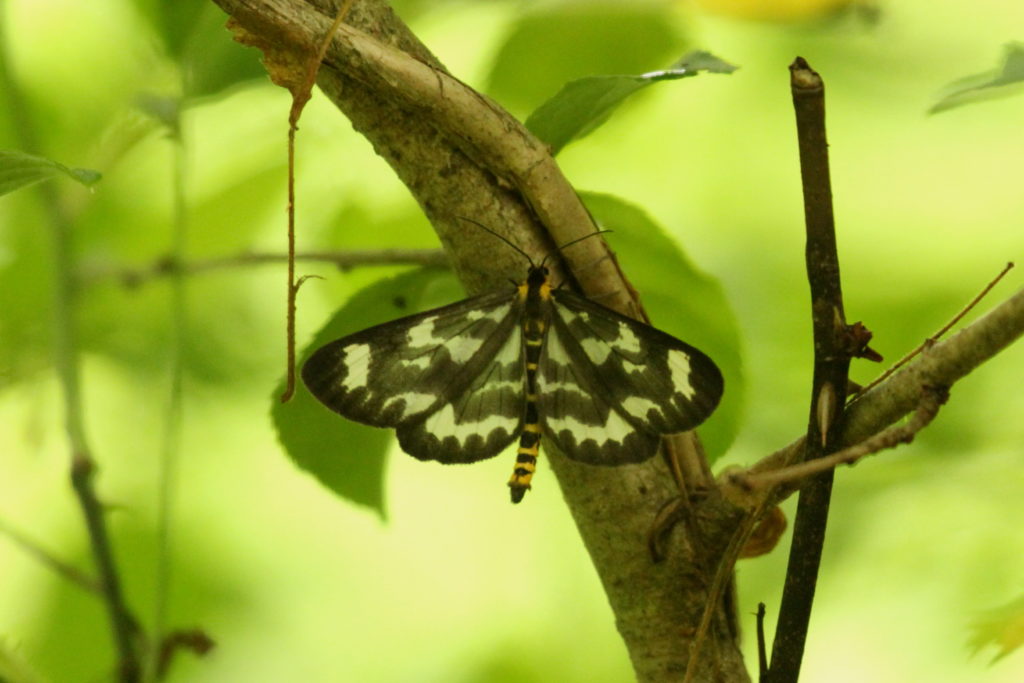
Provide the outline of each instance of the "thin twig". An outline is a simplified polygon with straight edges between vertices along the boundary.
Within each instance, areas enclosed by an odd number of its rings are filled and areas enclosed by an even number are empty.
[[[764,623],[766,612],[766,606],[764,602],[759,602],[757,607],[756,616],[756,633],[758,653],[758,661],[759,681],[763,681],[767,673],[768,667]]]
[[[317,73],[335,33],[350,10],[353,0],[346,0],[339,9],[331,26],[322,38],[315,54],[307,57],[305,78],[299,83],[289,87],[293,97],[288,120],[289,126],[288,131],[287,226],[288,258],[286,320],[286,377],[285,388],[279,400],[284,403],[290,400],[294,393],[295,385],[295,364],[296,360],[295,339],[296,300],[300,285],[296,282],[295,267],[295,143],[298,125],[303,109],[311,97]]]
[[[168,633],[159,641],[159,645],[156,649],[157,664],[155,674],[157,680],[163,680],[169,672],[170,666],[176,654],[183,650],[190,651],[200,657],[207,655],[216,645],[215,641],[204,631],[197,629],[179,630]]]
[[[119,657],[118,666],[118,679],[123,683],[135,683],[140,680],[141,674],[140,658],[136,646],[139,623],[129,610],[123,595],[119,571],[113,556],[112,548],[107,530],[103,508],[95,493],[93,479],[96,470],[94,462],[86,452],[75,449],[72,456],[71,482],[82,509],[101,586]]]
[[[289,122],[288,138],[287,219],[287,242],[288,246],[286,296],[286,357],[285,388],[279,400],[283,403],[288,401],[294,393],[295,383],[295,330],[296,300],[298,289],[295,279],[295,195],[294,184],[295,138],[297,127],[297,117],[293,102],[293,115]]]
[[[168,373],[169,383],[164,429],[159,456],[159,477],[157,487],[156,534],[157,550],[152,638],[155,643],[162,643],[168,631],[167,615],[173,577],[173,517],[179,465],[184,403],[183,376],[184,349],[187,336],[187,308],[184,273],[180,270],[171,273],[171,298],[170,307],[171,333],[169,341]],[[173,160],[171,193],[173,216],[170,254],[173,262],[180,263],[185,259],[187,239],[186,188],[187,150],[180,122],[176,121],[170,136]],[[158,648],[153,647],[149,653],[147,674],[159,679],[160,659]]]
[[[906,424],[890,427],[859,443],[824,457],[761,474],[746,475],[742,473],[730,473],[730,477],[733,482],[747,490],[765,489],[785,483],[796,482],[824,471],[846,464],[853,464],[865,456],[911,442],[916,434],[934,420],[940,408],[948,398],[948,388],[925,387],[920,405]]]
[[[95,578],[88,575],[64,560],[58,558],[38,543],[0,519],[0,532],[8,537],[12,542],[45,566],[51,569],[61,576],[89,592],[102,596],[101,587]]]
[[[901,419],[919,406],[921,386],[951,386],[1020,338],[1024,331],[1024,290],[1020,290],[946,340],[938,342],[910,364],[848,406],[842,447],[854,445]],[[794,464],[805,449],[806,437],[801,437],[760,459],[746,471],[748,475],[757,475]],[[730,500],[735,498],[739,506],[750,509],[755,503],[741,500],[749,496],[739,487],[730,483],[731,470],[720,475],[719,486]],[[781,486],[770,493],[777,504],[793,491],[790,486]]]
[[[983,299],[988,293],[1014,266],[1014,262],[1008,262],[1001,272],[983,288],[981,292],[973,299],[942,328],[889,368],[872,382],[860,389],[851,401],[855,401],[865,393],[886,379],[904,365],[926,349],[933,345]]]
[[[114,560],[103,511],[93,486],[95,467],[85,435],[79,372],[77,331],[75,321],[75,297],[73,231],[72,221],[63,209],[54,182],[44,182],[37,185],[50,232],[54,274],[53,290],[54,320],[54,361],[62,390],[65,426],[69,443],[71,483],[82,510],[118,657],[118,679],[124,683],[133,683],[140,678],[140,666],[135,637],[139,624],[129,610],[123,596],[118,569]],[[0,13],[0,93],[5,93],[21,148],[29,152],[37,152],[41,148],[18,85],[8,69],[6,52],[1,47],[7,44],[3,39],[3,13]]]
[[[137,287],[156,279],[180,274],[185,276],[198,275],[216,271],[255,266],[287,263],[288,253],[258,252],[243,252],[235,255],[185,262],[169,256],[161,258],[146,266],[97,268],[82,269],[79,279],[81,283],[91,285],[110,279],[116,280],[126,287]],[[295,252],[296,261],[320,262],[332,264],[343,270],[363,266],[388,265],[414,265],[448,267],[449,261],[441,249],[376,249],[370,250]]]
[[[733,577],[733,570],[749,537],[753,532],[759,519],[768,507],[763,500],[757,507],[744,517],[733,534],[720,559],[711,585],[708,589],[708,598],[705,603],[701,618],[691,643],[687,664],[682,683],[691,683],[696,675],[702,647],[721,599]]]
[[[804,199],[807,240],[806,257],[811,296],[814,339],[814,374],[805,460],[812,460],[836,449],[843,430],[843,408],[849,368],[848,329],[845,320],[834,225],[825,124],[824,81],[799,56],[790,67],[793,102],[796,115]],[[799,675],[820,564],[832,490],[832,470],[828,470],[807,481],[800,492],[783,593],[766,681],[773,683],[794,683]]]

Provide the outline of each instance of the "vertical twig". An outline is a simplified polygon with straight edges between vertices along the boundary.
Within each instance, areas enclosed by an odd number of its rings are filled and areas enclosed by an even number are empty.
[[[842,421],[850,356],[844,341],[846,330],[833,216],[825,127],[824,86],[821,77],[799,56],[790,67],[792,96],[796,115],[807,233],[806,258],[811,295],[814,345],[814,375],[805,460],[817,458],[835,449],[842,431]],[[798,679],[815,591],[828,515],[834,471],[829,470],[809,479],[800,492],[786,577],[768,673],[764,679],[770,683],[794,682]]]
[[[88,592],[93,593],[102,597],[101,588],[96,580],[68,562],[61,559],[27,536],[4,521],[0,518],[0,534],[7,536],[15,545],[28,555],[34,558],[43,565],[51,569],[57,574]]]
[[[756,616],[756,637],[757,641],[759,681],[764,681],[767,674],[768,666],[764,626],[764,622],[766,614],[766,606],[764,602],[759,602],[757,607]]]
[[[173,577],[173,517],[183,419],[183,360],[187,314],[184,270],[176,266],[170,273],[171,295],[170,318],[171,327],[168,366],[169,381],[167,409],[159,462],[156,532],[157,549],[155,601],[152,630],[153,646],[149,655],[147,676],[160,679],[162,643],[168,635],[167,616]],[[175,117],[170,139],[173,146],[172,205],[172,229],[170,251],[171,263],[180,264],[185,260],[187,232],[186,203],[186,150],[179,111]]]
[[[104,512],[93,487],[93,476],[96,470],[84,431],[74,306],[75,292],[72,226],[52,182],[43,182],[36,186],[47,214],[51,234],[54,275],[54,361],[62,391],[65,425],[71,453],[70,474],[71,483],[82,510],[118,657],[118,679],[125,683],[135,683],[141,675],[135,635],[139,626],[125,602],[106,526]],[[26,152],[37,153],[40,149],[31,119],[17,83],[9,71],[4,38],[3,13],[0,11],[0,92],[5,92],[19,143]]]
[[[354,0],[346,0],[339,9],[332,25],[318,47],[316,53],[307,60],[304,77],[289,87],[292,93],[293,99],[289,115],[288,146],[287,212],[288,218],[288,270],[286,322],[287,365],[285,390],[279,400],[283,403],[289,401],[294,394],[296,357],[295,348],[295,331],[296,297],[304,279],[296,281],[295,274],[295,203],[294,182],[295,142],[298,123],[305,105],[311,97],[311,92],[321,63],[337,29],[344,20]]]
[[[882,382],[919,354],[933,345],[947,332],[976,306],[1015,265],[1013,262],[1008,262],[1004,268],[965,306],[943,327],[894,364],[869,384],[860,388],[851,403]]]

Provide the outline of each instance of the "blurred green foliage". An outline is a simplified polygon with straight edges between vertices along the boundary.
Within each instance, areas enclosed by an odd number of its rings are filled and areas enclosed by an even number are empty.
[[[1006,46],[1003,62],[998,69],[969,76],[958,80],[947,87],[948,93],[929,110],[935,113],[970,103],[989,99],[1021,94],[1024,90],[1024,43],[1016,42]]]
[[[933,333],[1008,261],[1022,257],[1020,97],[925,116],[935,92],[961,74],[983,72],[1024,16],[1017,4],[884,3],[874,26],[847,17],[806,24],[760,24],[717,17],[678,3],[430,3],[419,0],[396,5],[451,70],[524,117],[574,78],[650,72],[697,46],[742,67],[728,79],[702,77],[646,89],[625,101],[603,125],[561,153],[558,161],[601,221],[626,225],[608,237],[655,321],[711,353],[726,369],[730,391],[706,438],[725,463],[748,463],[798,436],[806,422],[811,350],[802,251],[802,214],[786,65],[800,53],[826,78],[833,179],[847,312],[876,332],[874,345],[892,361]],[[90,189],[59,175],[0,197],[0,517],[79,567],[91,568],[79,512],[66,485],[68,456],[52,362],[53,268],[49,209],[56,207],[71,221],[86,424],[129,598],[144,624],[153,622],[157,467],[170,386],[171,286],[159,266],[172,249],[174,159],[184,162],[188,263],[283,247],[287,98],[263,77],[256,53],[232,43],[220,11],[207,2],[16,0],[0,8],[3,76],[19,88],[0,87],[0,146],[104,174]],[[607,604],[551,477],[540,478],[527,504],[512,508],[501,491],[507,461],[448,468],[403,457],[367,460],[363,504],[380,507],[386,489],[388,522],[341,499],[281,454],[266,402],[282,373],[284,289],[281,266],[242,266],[192,274],[185,279],[184,422],[175,507],[170,625],[209,631],[219,646],[203,661],[182,654],[172,681],[623,681],[632,673]],[[971,620],[1020,595],[1024,475],[1020,348],[1011,348],[957,387],[938,421],[909,446],[839,473],[804,676],[808,680],[929,680],[1009,683],[1024,678],[1021,653],[1013,650],[994,664],[970,655]],[[298,162],[300,249],[435,245],[417,206],[382,162],[323,99],[315,96],[303,117]],[[56,681],[101,680],[111,672],[110,642],[101,605],[0,539],[0,673]],[[335,333],[322,322],[420,276],[395,266],[338,271],[302,265],[301,271],[325,276],[302,287],[298,341]],[[777,604],[786,553],[780,551],[740,566],[740,614],[747,632],[754,603]],[[1012,615],[975,632],[974,645],[1013,649]],[[430,305],[461,297],[450,279],[421,302]],[[880,369],[857,362],[852,377],[868,381]],[[1013,272],[990,301],[1020,286]],[[301,426],[315,451],[321,426]],[[126,286],[125,269],[153,275]],[[366,303],[382,320],[398,312]]]
[[[101,177],[98,172],[85,169],[77,169],[69,168],[58,162],[34,155],[8,150],[0,150],[0,195],[6,194],[22,187],[51,178],[60,173],[87,186],[95,184]]]
[[[973,620],[970,644],[976,652],[995,646],[997,650],[993,657],[993,662],[1001,659],[1024,645],[1024,597],[1019,597],[1008,604],[984,611]]]

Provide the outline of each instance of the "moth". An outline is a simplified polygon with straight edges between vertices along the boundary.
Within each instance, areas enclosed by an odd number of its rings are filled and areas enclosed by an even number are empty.
[[[701,351],[658,329],[622,315],[565,288],[553,286],[548,268],[490,229],[484,228],[520,252],[530,262],[526,278],[509,288],[479,295],[450,305],[387,322],[335,340],[316,350],[303,365],[302,379],[312,394],[325,406],[347,418],[370,426],[395,428],[401,449],[418,459],[454,463],[471,463],[493,457],[519,439],[514,471],[508,483],[513,504],[520,502],[531,485],[542,437],[576,462],[608,466],[646,461],[656,453],[662,435],[694,429],[714,411],[723,393],[723,376],[713,361]]]

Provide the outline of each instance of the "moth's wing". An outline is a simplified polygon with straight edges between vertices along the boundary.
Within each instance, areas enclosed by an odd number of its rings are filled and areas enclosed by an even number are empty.
[[[470,462],[495,455],[513,440],[523,413],[522,364],[517,321],[519,305],[512,292],[496,292],[378,325],[334,341],[315,351],[302,367],[302,378],[313,395],[331,409],[347,418],[373,426],[397,428],[401,448],[415,457],[450,462]],[[518,390],[512,391],[513,377],[519,377]],[[497,378],[502,381],[493,387],[487,378]]]
[[[546,439],[555,445],[571,459],[592,464],[612,465],[642,461],[654,454],[658,444],[658,435],[631,420],[614,408],[601,379],[596,376],[597,368],[592,365],[573,338],[566,333],[564,325],[557,316],[552,316],[552,325],[547,335],[538,373],[538,411]]]
[[[420,459],[429,459],[449,463],[468,463],[491,457],[505,449],[521,431],[525,408],[523,353],[520,328],[516,315],[511,315],[465,367],[458,369],[458,374],[438,405],[418,418],[398,425],[397,433],[402,449]]]
[[[545,356],[541,371],[540,412],[549,436],[570,458],[594,464],[613,464],[642,461],[655,454],[661,435],[691,430],[710,416],[719,401],[724,387],[721,372],[704,353],[666,333],[622,315],[568,291],[556,290]]]

